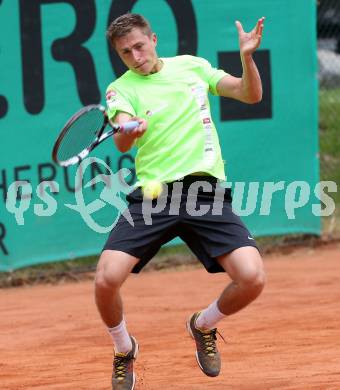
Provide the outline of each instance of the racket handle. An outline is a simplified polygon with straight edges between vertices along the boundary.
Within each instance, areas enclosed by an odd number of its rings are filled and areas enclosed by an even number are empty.
[[[132,131],[141,124],[137,121],[130,121],[125,123],[123,124],[125,125],[121,125],[120,131],[124,133],[128,133]]]

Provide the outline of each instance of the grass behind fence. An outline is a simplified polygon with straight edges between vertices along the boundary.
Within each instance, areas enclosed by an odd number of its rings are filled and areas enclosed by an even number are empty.
[[[340,235],[340,148],[340,88],[334,89],[323,89],[319,91],[319,129],[320,151],[320,172],[321,180],[333,181],[337,183],[338,189],[337,193],[329,193],[336,203],[336,211],[329,217],[323,218],[323,233],[327,236],[336,236]]]
[[[335,181],[339,187],[340,181],[340,88],[336,89],[326,90],[320,90],[319,97],[319,125],[320,147],[320,158],[321,180],[328,180]],[[338,206],[340,203],[340,191],[338,189],[337,193],[328,194],[334,198]]]

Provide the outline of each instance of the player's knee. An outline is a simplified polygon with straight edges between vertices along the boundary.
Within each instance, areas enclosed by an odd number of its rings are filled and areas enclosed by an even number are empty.
[[[95,280],[95,285],[96,289],[109,289],[114,291],[119,289],[126,279],[138,261],[138,259],[124,253],[115,251],[105,250],[102,254],[98,263]]]
[[[103,270],[99,270],[96,274],[95,279],[95,285],[96,289],[103,289],[107,290],[108,289],[113,291],[119,289],[122,283],[121,279],[115,273]]]
[[[96,273],[95,278],[95,285],[96,289],[114,290],[118,290],[123,282],[124,279],[116,268],[111,266],[106,266],[106,264],[102,264],[99,262]]]
[[[266,282],[266,278],[265,273],[263,269],[261,269],[256,272],[252,281],[252,285],[254,289],[258,296],[261,293],[264,287]]]
[[[262,266],[259,266],[245,270],[241,276],[241,277],[240,281],[248,291],[255,295],[259,295],[265,286],[266,278],[264,270]]]
[[[100,270],[96,272],[95,281],[95,285],[96,289],[103,290],[108,290],[106,289],[114,290],[118,288],[119,288],[120,284],[116,277],[110,273],[109,273],[104,270]]]

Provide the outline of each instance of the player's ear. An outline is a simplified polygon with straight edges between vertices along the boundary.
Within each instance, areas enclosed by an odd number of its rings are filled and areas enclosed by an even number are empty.
[[[156,34],[154,33],[152,33],[151,38],[151,39],[153,42],[156,47],[157,45],[157,43],[158,39]]]

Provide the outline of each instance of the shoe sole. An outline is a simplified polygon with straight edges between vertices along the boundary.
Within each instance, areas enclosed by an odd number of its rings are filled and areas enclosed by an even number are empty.
[[[135,344],[135,348],[134,359],[136,360],[139,350],[139,346],[136,339],[133,336],[129,336],[134,339]],[[133,371],[133,382],[131,390],[134,390],[136,382],[137,376],[136,378],[135,371]]]
[[[195,349],[196,347],[195,355],[197,363],[200,368],[205,375],[207,375],[200,363],[198,358],[198,354],[196,345],[196,341],[191,329],[190,323],[191,317],[189,320],[186,324],[187,330],[189,333],[189,334],[194,341],[195,343]]]

